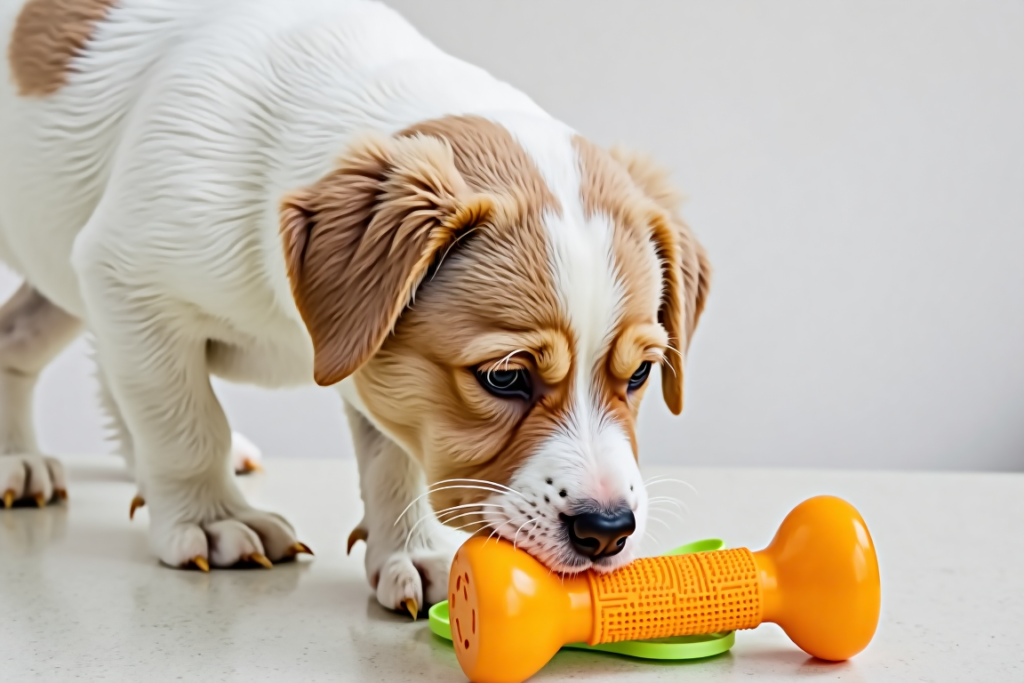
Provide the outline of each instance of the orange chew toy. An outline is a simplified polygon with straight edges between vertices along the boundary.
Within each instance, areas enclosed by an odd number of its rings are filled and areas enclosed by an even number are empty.
[[[462,669],[473,683],[520,683],[538,671],[564,644],[583,641],[593,644],[753,628],[766,621],[777,623],[802,650],[825,660],[845,660],[864,649],[875,633],[880,607],[880,581],[875,550],[866,525],[855,508],[837,497],[819,496],[801,503],[786,517],[768,548],[754,553],[744,548],[670,557],[643,558],[606,575],[590,571],[570,577],[553,574],[531,556],[506,541],[473,537],[455,555],[449,582],[449,610],[454,647]]]

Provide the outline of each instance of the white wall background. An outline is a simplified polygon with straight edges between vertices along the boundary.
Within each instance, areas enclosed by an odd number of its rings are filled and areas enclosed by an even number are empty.
[[[1016,0],[687,1],[393,0],[393,4],[442,47],[495,73],[534,96],[541,105],[599,143],[622,142],[651,151],[673,170],[678,183],[691,198],[684,212],[709,250],[716,272],[709,305],[690,354],[686,414],[674,419],[651,391],[641,419],[642,457],[648,462],[884,468],[1024,469],[1024,4]],[[330,457],[351,453],[336,397],[328,390],[265,391],[217,384],[234,424],[260,444],[270,457]],[[37,400],[42,444],[59,455],[105,450],[83,343],[78,343],[46,371]]]

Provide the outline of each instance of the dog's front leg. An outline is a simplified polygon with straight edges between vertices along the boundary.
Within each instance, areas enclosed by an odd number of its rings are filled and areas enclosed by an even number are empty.
[[[381,433],[351,406],[345,405],[359,466],[361,495],[364,505],[364,518],[349,538],[349,550],[358,539],[366,540],[365,564],[367,576],[380,604],[389,609],[409,611],[414,617],[422,610],[446,597],[448,576],[453,556],[466,535],[442,525],[435,516],[426,497],[425,477],[421,467],[397,444]]]
[[[231,434],[225,414],[211,387],[207,362],[207,334],[193,310],[162,297],[137,295],[144,287],[129,287],[118,278],[125,275],[102,265],[99,254],[79,274],[100,361],[110,390],[130,435],[135,456],[136,476],[150,515],[150,539],[153,550],[164,563],[177,567],[227,567],[244,561],[262,564],[290,558],[307,549],[297,542],[293,529],[281,516],[251,508],[236,485],[230,464]]]

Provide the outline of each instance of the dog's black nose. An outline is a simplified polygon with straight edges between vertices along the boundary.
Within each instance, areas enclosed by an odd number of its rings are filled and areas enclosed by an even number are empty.
[[[595,559],[613,556],[620,552],[625,546],[626,540],[635,530],[636,524],[633,512],[626,507],[610,512],[590,512],[571,517],[563,514],[563,520],[567,528],[572,545],[580,554]]]

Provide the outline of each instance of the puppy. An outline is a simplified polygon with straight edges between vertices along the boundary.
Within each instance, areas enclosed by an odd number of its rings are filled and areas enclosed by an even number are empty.
[[[647,518],[647,496],[637,465],[635,418],[653,366],[660,365],[663,396],[675,414],[683,407],[684,356],[707,296],[709,269],[702,249],[679,218],[665,174],[642,157],[594,146],[511,87],[437,49],[385,5],[357,0],[0,0],[6,75],[0,88],[0,258],[25,277],[25,284],[0,312],[0,486],[9,499],[48,500],[66,488],[58,462],[39,453],[32,433],[31,394],[39,371],[84,328],[94,336],[104,400],[150,513],[151,549],[169,566],[227,567],[243,561],[280,562],[305,549],[286,520],[248,505],[230,472],[231,431],[208,377],[275,387],[311,382],[338,387],[354,437],[365,516],[349,541],[367,540],[366,573],[382,606],[412,611],[443,598],[451,556],[465,533],[482,529],[514,542],[557,571],[610,570],[634,558]]]

